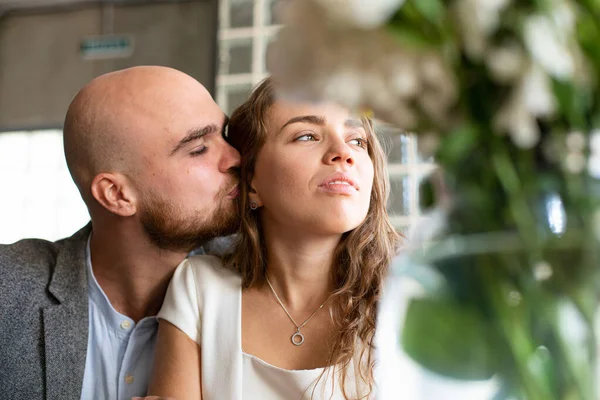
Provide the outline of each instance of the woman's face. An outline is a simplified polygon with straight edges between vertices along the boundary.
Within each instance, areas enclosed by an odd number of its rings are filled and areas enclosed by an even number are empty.
[[[278,101],[269,110],[267,121],[267,135],[264,145],[258,155],[252,185],[255,192],[249,196],[262,207],[262,220],[265,226],[269,224],[296,231],[312,232],[318,234],[341,234],[357,227],[365,218],[368,211],[374,175],[374,167],[367,150],[367,134],[359,118],[352,117],[346,109],[333,105],[296,104]]]

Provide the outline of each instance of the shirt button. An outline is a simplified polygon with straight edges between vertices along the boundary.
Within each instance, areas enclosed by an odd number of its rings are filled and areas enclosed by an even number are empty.
[[[131,325],[130,321],[127,320],[123,320],[120,325],[120,327],[124,330],[128,330],[131,326]]]
[[[127,375],[125,378],[125,382],[128,384],[133,384],[134,381],[134,377],[130,375]]]

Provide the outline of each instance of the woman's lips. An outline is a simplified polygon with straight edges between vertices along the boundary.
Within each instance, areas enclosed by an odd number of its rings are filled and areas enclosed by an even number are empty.
[[[350,182],[346,181],[339,180],[335,180],[319,185],[319,189],[325,192],[335,194],[351,195],[357,193],[358,191]]]
[[[360,190],[357,184],[348,174],[341,172],[336,172],[324,180],[318,187],[321,190],[328,193],[336,194],[351,195],[356,193]]]

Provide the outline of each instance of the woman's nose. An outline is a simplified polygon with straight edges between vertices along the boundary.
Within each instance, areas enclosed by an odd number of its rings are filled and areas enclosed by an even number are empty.
[[[347,143],[341,139],[336,139],[331,145],[327,152],[325,155],[324,163],[329,164],[341,164],[354,165],[354,160],[352,151]]]

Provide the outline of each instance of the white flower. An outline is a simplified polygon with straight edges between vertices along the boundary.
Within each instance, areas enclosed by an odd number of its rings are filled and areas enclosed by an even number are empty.
[[[588,171],[591,176],[597,179],[600,179],[600,129],[594,129],[590,134],[590,153],[588,163]]]
[[[408,98],[417,95],[421,87],[418,75],[418,72],[411,58],[406,56],[390,58],[389,81],[390,89],[402,98]]]
[[[564,1],[560,0],[556,0],[551,7],[552,8],[551,17],[557,27],[564,32],[570,34],[573,32],[575,26],[576,20],[576,16],[571,6]]]
[[[556,108],[555,99],[551,89],[551,84],[547,75],[538,67],[532,66],[524,76],[519,89],[524,100],[523,102],[525,107],[533,116],[540,117],[552,115]]]
[[[593,153],[598,154],[600,157],[600,129],[593,129],[590,135],[590,148],[592,152]]]
[[[497,131],[509,133],[513,141],[518,147],[527,149],[535,146],[538,142],[540,138],[540,134],[539,129],[534,118],[527,112],[522,104],[522,99],[516,91],[509,98],[507,102],[503,105],[495,117],[493,123]]]
[[[505,8],[511,1],[509,0],[475,0],[479,7],[483,9],[492,10],[501,10]]]
[[[578,152],[571,152],[565,157],[564,166],[567,171],[573,174],[577,174],[581,173],[584,169],[586,165],[586,160],[583,154]]]
[[[425,81],[429,83],[434,84],[438,83],[446,78],[444,67],[439,57],[424,57],[421,62],[421,73]]]
[[[484,54],[487,43],[487,37],[491,35],[497,28],[500,20],[500,12],[509,4],[511,0],[458,0],[455,4],[455,12],[459,22],[462,38],[466,52],[473,58],[478,58]]]
[[[527,64],[527,61],[519,45],[515,43],[511,43],[506,45],[488,50],[485,55],[485,60],[487,68],[490,70],[492,76],[500,83],[507,83],[521,76]]]
[[[510,2],[510,0],[471,0],[474,4],[475,15],[471,16],[476,19],[476,21],[484,30],[485,33],[490,33],[497,28],[499,20],[499,14]]]
[[[513,142],[517,147],[525,149],[531,149],[537,145],[541,136],[536,120],[529,115],[524,113],[517,116],[519,117],[513,123],[510,131]]]
[[[553,274],[553,270],[549,263],[545,261],[538,261],[534,266],[534,276],[536,280],[540,281],[544,281],[549,279]]]
[[[569,32],[557,25],[551,18],[544,16],[535,16],[529,18],[526,22],[524,28],[524,36],[527,47],[533,58],[539,64],[551,75],[559,79],[569,79],[573,77],[575,70],[575,63],[567,42],[566,37]]]
[[[581,152],[585,149],[586,139],[583,133],[579,131],[574,131],[567,134],[566,139],[566,145],[568,150],[572,152]]]
[[[312,0],[319,4],[328,14],[331,19],[345,26],[352,26],[364,29],[372,29],[377,27],[384,23],[404,2],[404,0]],[[308,0],[298,0],[301,1],[310,1]]]
[[[494,120],[495,130],[502,131],[509,133],[513,142],[517,146],[521,148],[528,149],[534,147],[539,141],[541,136],[535,118],[525,110],[521,103],[521,99],[517,96],[513,95],[505,105],[500,110]]]
[[[449,71],[440,56],[432,54],[427,54],[419,59],[417,66],[423,82],[423,86],[426,86],[427,90],[437,97],[440,104],[443,107],[451,105],[456,100],[457,96],[456,79],[452,71]]]
[[[588,164],[588,171],[589,175],[593,177],[593,178],[600,179],[600,155],[596,154],[594,154],[589,157]]]
[[[514,290],[512,290],[507,293],[506,294],[506,301],[509,306],[515,307],[519,305],[523,299],[523,298],[522,294],[518,291]]]
[[[541,136],[537,122],[538,118],[551,116],[556,111],[556,102],[551,89],[549,77],[541,68],[535,65],[530,65],[526,72],[521,78],[518,85],[514,89],[506,103],[502,106],[495,118],[494,123],[497,130],[508,132],[516,146],[527,149],[534,147],[539,141]],[[583,168],[579,160],[571,160],[566,169],[575,170]]]
[[[540,133],[537,121],[538,118],[551,116],[554,112],[556,108],[555,100],[551,91],[550,82],[548,77],[542,69],[532,64],[522,77],[519,83],[513,90],[507,101],[501,108],[495,118],[494,123],[497,130],[508,132],[516,145],[522,148],[531,148],[539,143]]]

